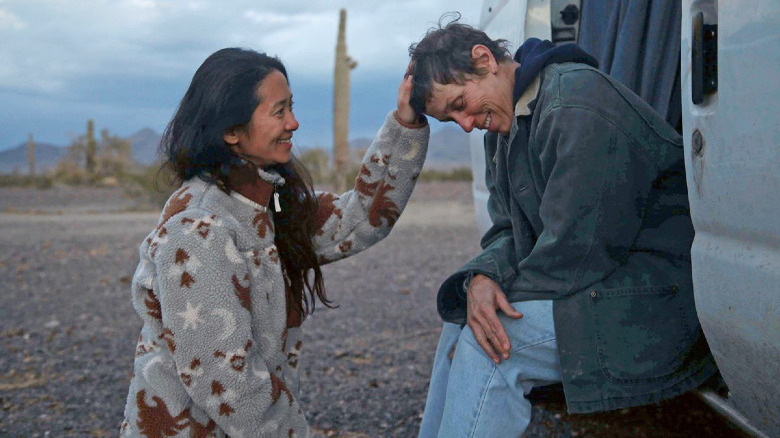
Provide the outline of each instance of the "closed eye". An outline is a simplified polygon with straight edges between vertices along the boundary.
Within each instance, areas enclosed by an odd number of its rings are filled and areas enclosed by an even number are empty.
[[[453,102],[452,109],[455,111],[460,111],[464,109],[465,107],[465,101],[462,95],[461,95]]]

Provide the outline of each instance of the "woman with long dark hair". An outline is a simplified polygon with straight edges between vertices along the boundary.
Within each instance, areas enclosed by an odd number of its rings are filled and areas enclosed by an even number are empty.
[[[284,436],[307,436],[311,433],[297,399],[299,388],[299,355],[302,347],[301,320],[314,309],[317,298],[326,306],[332,306],[325,293],[320,266],[359,252],[386,236],[405,206],[424,161],[429,131],[424,118],[419,118],[409,104],[411,77],[406,77],[399,87],[398,109],[389,115],[365,157],[353,189],[341,195],[314,192],[308,173],[291,153],[291,140],[298,123],[292,112],[292,98],[285,68],[279,59],[254,51],[232,48],[214,52],[198,69],[162,139],[161,150],[182,186],[169,198],[158,223],[140,247],[140,262],[132,281],[133,305],[144,322],[136,349],[134,376],[130,385],[121,436]]]

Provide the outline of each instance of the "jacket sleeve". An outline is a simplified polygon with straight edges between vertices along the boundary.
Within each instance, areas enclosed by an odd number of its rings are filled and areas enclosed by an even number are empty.
[[[429,125],[414,130],[403,126],[395,119],[394,113],[390,113],[364,157],[353,189],[341,195],[318,192],[317,230],[313,240],[321,264],[329,263],[360,252],[388,235],[407,203],[423,165],[427,150],[429,134]]]
[[[492,165],[491,160],[495,151],[490,148],[486,148],[486,175],[485,179],[489,194],[487,208],[492,225],[481,239],[482,252],[459,269],[444,281],[439,290],[437,298],[437,306],[439,313],[445,321],[462,324],[466,323],[466,294],[467,286],[475,274],[483,274],[500,284],[514,277],[517,262],[514,250],[512,223],[510,217],[496,195],[494,178],[491,174]]]
[[[246,261],[237,250],[233,231],[220,219],[203,210],[189,209],[173,217],[165,223],[164,235],[156,249],[153,258],[156,268],[163,329],[162,336],[173,356],[176,374],[195,404],[209,415],[221,429],[234,436],[255,434],[265,425],[272,423],[271,419],[284,418],[287,423],[306,424],[297,401],[285,386],[281,377],[275,375],[261,357],[260,345],[252,332],[248,298],[242,285],[250,274]]]
[[[559,298],[571,294],[607,277],[628,258],[629,251],[639,231],[647,206],[648,195],[659,172],[656,165],[648,158],[639,139],[632,138],[621,126],[590,108],[578,106],[558,106],[541,116],[536,133],[530,144],[538,150],[530,151],[540,158],[543,186],[539,214],[544,227],[530,253],[517,264],[516,277],[503,281],[502,286],[510,301]],[[620,123],[642,123],[638,115],[627,115]]]

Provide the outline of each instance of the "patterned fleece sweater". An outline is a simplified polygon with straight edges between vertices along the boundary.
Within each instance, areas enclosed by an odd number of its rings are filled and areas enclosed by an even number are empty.
[[[288,323],[283,275],[274,239],[273,212],[233,191],[229,196],[215,186],[196,179],[189,180],[168,200],[158,224],[140,246],[140,262],[132,281],[132,302],[143,323],[135,354],[134,375],[130,385],[121,432],[122,437],[306,437],[312,434],[297,399],[299,388],[299,357],[303,343],[300,323]],[[387,236],[407,202],[423,164],[427,148],[429,128],[407,129],[398,123],[391,112],[365,156],[353,189],[341,195],[318,193],[320,227],[313,239],[320,263],[327,263],[358,253]]]

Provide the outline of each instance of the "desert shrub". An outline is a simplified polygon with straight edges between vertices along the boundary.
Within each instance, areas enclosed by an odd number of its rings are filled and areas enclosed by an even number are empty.
[[[458,167],[447,170],[431,169],[424,169],[419,176],[418,180],[422,182],[433,181],[472,181],[473,177],[471,169],[468,167]]]
[[[47,173],[47,174],[34,175],[6,174],[0,175],[0,187],[30,187],[40,189],[47,189],[52,187],[54,181],[52,175]]]
[[[334,176],[331,156],[323,149],[318,147],[303,150],[298,156],[311,175],[314,185],[323,188],[328,188],[334,186]],[[354,184],[355,178],[357,177],[365,150],[359,150],[357,151],[352,151],[344,176],[346,188],[351,188]]]
[[[53,179],[58,183],[69,185],[80,185],[90,183],[90,177],[86,170],[75,161],[68,156],[66,156],[58,162],[53,171]]]
[[[94,179],[100,182],[111,184],[107,181],[116,181],[115,185],[128,179],[132,174],[137,173],[137,165],[132,158],[132,146],[129,140],[123,139],[110,134],[106,129],[101,132],[101,139],[98,145],[97,153],[95,159],[95,174]]]
[[[329,178],[331,174],[331,159],[327,152],[320,148],[310,148],[304,150],[297,156],[310,173],[315,184],[321,184]]]
[[[162,166],[159,164],[144,166],[138,166],[136,172],[130,174],[128,179],[123,186],[125,194],[136,199],[141,199],[145,198],[153,207],[162,208],[169,197],[178,187],[175,181],[175,176],[172,170],[167,166]]]
[[[102,130],[100,142],[96,142],[87,135],[82,135],[74,139],[68,148],[68,152],[57,164],[52,174],[53,179],[58,183],[72,185],[121,186],[139,172],[137,166],[132,159],[132,148],[129,141],[110,134],[107,130]]]
[[[356,152],[350,159],[350,160],[347,164],[344,174],[345,186],[347,190],[350,190],[354,185],[362,164],[363,152]],[[330,183],[333,184],[334,180],[334,176],[332,173],[326,181],[326,183]]]

